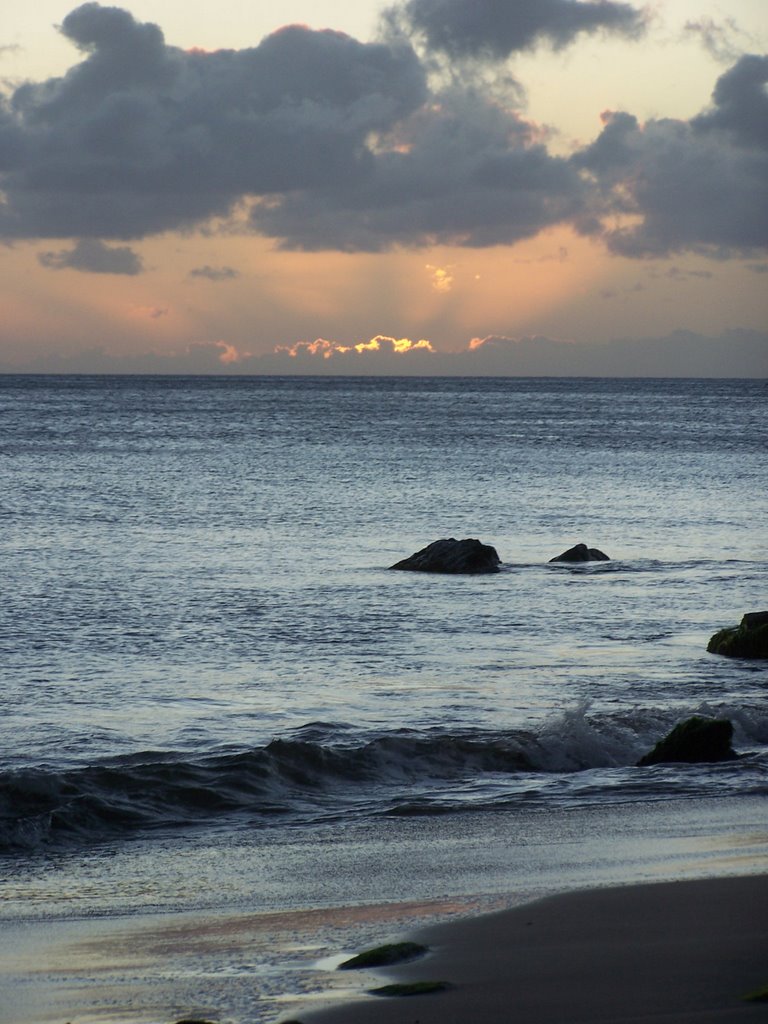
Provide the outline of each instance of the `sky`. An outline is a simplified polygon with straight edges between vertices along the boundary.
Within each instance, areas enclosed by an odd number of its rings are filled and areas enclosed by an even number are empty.
[[[721,376],[768,376],[768,4],[763,0],[659,0],[646,4],[615,0],[285,0],[279,5],[243,0],[129,0],[115,5],[38,0],[0,7],[0,372],[109,372]]]

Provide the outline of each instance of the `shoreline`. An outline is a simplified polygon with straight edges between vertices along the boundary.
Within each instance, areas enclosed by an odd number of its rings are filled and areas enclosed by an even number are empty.
[[[158,842],[120,848],[87,860],[34,865],[4,879],[0,935],[0,1024],[173,1024],[186,1018],[226,1024],[283,1024],[290,1020],[342,1024],[341,1012],[354,1008],[346,1020],[373,1024],[388,1007],[387,1023],[449,1024],[448,1007],[458,1006],[456,1024],[478,1021],[460,1007],[467,965],[461,956],[450,970],[457,990],[423,998],[388,1000],[364,997],[365,1017],[361,1017],[359,993],[398,976],[440,980],[444,953],[467,928],[565,894],[574,899],[639,886],[645,894],[658,885],[723,884],[758,886],[756,899],[767,905],[768,846],[763,796],[729,801],[715,800],[471,818],[399,819],[300,835],[276,831],[248,833],[243,843],[207,833],[196,843]],[[335,970],[341,961],[373,946],[423,935],[434,951],[428,959],[398,968],[362,973]],[[214,899],[178,901],[195,878],[195,895],[209,893]],[[739,1020],[765,1018],[765,1005],[745,1018],[741,1006]],[[582,1024],[565,1012],[557,1024]],[[756,945],[768,946],[763,929]]]
[[[229,1024],[459,1024],[689,1024],[737,1024],[766,1019],[767,1003],[744,1003],[743,996],[768,986],[768,872],[614,884],[525,897],[511,890],[502,909],[491,909],[484,899],[335,907],[278,913],[142,914],[133,918],[59,921],[52,931],[41,921],[17,925],[4,935],[0,988],[5,992],[0,1018],[3,1024],[173,1024],[186,1019]],[[337,971],[337,965],[363,949],[407,938],[429,947],[425,957],[397,966],[363,971]],[[448,981],[449,991],[405,998],[383,998],[366,994],[369,989],[393,982]]]
[[[398,998],[364,995],[344,1003],[301,1011],[295,1019],[303,1024],[436,1024],[510,1024],[592,1024],[599,1021],[627,1024],[730,1024],[767,1019],[766,1002],[744,1000],[749,993],[768,988],[768,874],[633,884],[561,893],[505,910],[420,929],[408,938],[430,947],[424,959],[366,973],[370,988],[392,982],[442,981],[451,985],[447,991]]]

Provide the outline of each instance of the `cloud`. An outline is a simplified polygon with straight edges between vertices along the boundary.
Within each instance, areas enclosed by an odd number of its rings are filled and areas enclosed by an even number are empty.
[[[223,341],[193,343],[178,351],[163,354],[151,352],[118,355],[97,347],[66,355],[56,353],[30,362],[21,367],[0,364],[0,372],[111,374],[186,374],[213,375],[237,372],[239,361],[249,359],[248,354],[242,354],[233,346]]]
[[[229,266],[215,267],[207,265],[191,269],[188,275],[193,278],[202,278],[214,282],[219,282],[236,279],[240,276],[239,272],[235,269]]]
[[[464,353],[457,354],[456,360],[463,373],[494,376],[562,376],[721,377],[764,377],[768,371],[768,333],[734,329],[719,336],[709,337],[686,331],[676,331],[664,337],[616,339],[606,344],[578,343],[538,336],[518,338],[495,336],[472,340]]]
[[[379,335],[367,341],[348,345],[325,339],[318,339],[312,342],[302,341],[290,346],[276,346],[274,356],[278,359],[294,361],[295,365],[291,372],[302,372],[300,367],[304,367],[304,372],[314,372],[310,367],[316,367],[318,363],[337,368],[344,364],[355,366],[357,370],[362,370],[361,363],[365,366],[367,372],[379,372],[396,366],[403,370],[402,360],[406,357],[412,365],[416,357],[421,373],[431,372],[423,359],[436,353],[430,341],[423,339],[415,342],[407,338],[397,339],[387,336]],[[272,361],[269,356],[258,359],[268,362]]]
[[[60,78],[20,85],[0,109],[0,238],[100,237],[129,239],[200,224],[213,217],[227,217],[244,197],[269,195],[302,188],[353,185],[368,173],[373,158],[369,141],[420,106],[426,95],[425,73],[416,55],[406,43],[361,43],[341,33],[290,26],[272,34],[254,48],[207,53],[168,46],[158,25],[138,23],[126,10],[87,2],[65,17],[60,30],[82,52],[82,60]]]
[[[585,187],[577,168],[565,159],[549,155],[538,127],[473,88],[450,86],[438,93],[381,139],[369,174],[357,182],[289,193],[252,209],[252,224],[257,231],[280,240],[283,247],[312,250],[381,251],[400,245],[413,247],[443,244],[479,247],[511,243],[538,234],[542,229],[577,216],[582,210]]]
[[[71,250],[49,251],[38,254],[38,260],[43,267],[56,270],[68,269],[84,272],[135,276],[143,271],[142,259],[128,246],[109,246],[96,239],[80,239]]]
[[[692,279],[711,279],[714,275],[711,271],[703,270],[691,270],[679,267],[675,265],[667,269],[660,274],[652,272],[651,276],[656,277],[662,276],[676,282],[683,282]]]
[[[717,80],[711,108],[692,120],[692,127],[702,136],[722,132],[746,148],[759,148],[766,153],[768,149],[768,55],[744,55]]]
[[[711,107],[690,121],[659,119],[640,125],[635,117],[623,111],[604,115],[604,128],[597,140],[571,159],[590,174],[596,187],[594,219],[584,222],[583,231],[601,235],[613,252],[629,257],[660,256],[691,249],[715,256],[752,253],[768,246],[768,92],[768,57],[745,55],[717,81]],[[617,216],[625,219],[616,226],[612,222]]]
[[[749,39],[748,35],[741,30],[733,18],[727,18],[722,22],[717,22],[710,18],[701,18],[695,21],[691,20],[687,21],[684,27],[686,33],[697,36],[705,50],[717,61],[728,64],[733,63],[743,54]]]
[[[148,306],[137,305],[132,308],[132,314],[140,318],[147,318],[156,320],[164,317],[170,315],[171,311],[168,307],[154,305]]]
[[[713,255],[752,254],[768,246],[768,57],[744,56],[717,81],[711,106],[692,120],[653,119],[642,125],[630,112],[610,112],[596,141],[567,157],[552,155],[547,131],[520,114],[513,84],[488,88],[481,72],[431,77],[432,56],[419,55],[402,32],[377,43],[361,43],[341,33],[288,25],[249,48],[208,52],[170,47],[157,25],[139,22],[126,10],[87,2],[67,15],[60,28],[82,57],[63,77],[25,83],[0,101],[0,239],[80,238],[74,249],[43,254],[44,265],[114,273],[139,273],[138,256],[105,243],[197,228],[259,233],[286,249],[380,252],[399,247],[510,245],[563,223],[602,240],[613,253],[628,257],[653,257],[691,250]],[[410,0],[396,9],[398,19],[419,37],[452,47],[464,57],[507,54],[542,41],[561,47],[584,31],[639,32],[645,22],[635,6],[604,0]],[[190,273],[211,281],[230,280],[233,268],[203,266]]]
[[[768,373],[768,332],[734,330],[715,337],[680,330],[664,337],[617,339],[605,344],[587,344],[541,336],[509,337],[498,335],[472,339],[461,352],[442,352],[431,342],[381,336],[351,345],[325,339],[277,347],[270,355],[253,355],[224,340],[194,343],[176,352],[116,356],[97,349],[65,356],[54,355],[22,365],[0,365],[0,372],[226,374],[438,376],[695,377],[765,377]]]
[[[513,53],[531,49],[544,42],[558,49],[566,46],[582,33],[612,32],[637,38],[645,29],[645,14],[629,4],[604,0],[479,0],[409,0],[391,10],[387,16],[389,21],[422,38],[430,50],[442,52],[451,58],[475,57],[503,60]]]

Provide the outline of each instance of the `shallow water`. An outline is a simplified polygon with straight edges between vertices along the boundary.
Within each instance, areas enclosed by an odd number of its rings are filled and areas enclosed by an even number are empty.
[[[307,1009],[360,992],[375,981],[370,974],[334,973],[339,961],[364,948],[399,939],[426,923],[512,906],[555,891],[603,885],[765,872],[768,867],[768,836],[764,798],[686,799],[566,810],[552,808],[350,822],[343,827],[201,830],[186,834],[184,843],[167,837],[133,843],[104,844],[84,855],[58,853],[6,882],[0,946],[0,1024],[38,1024],[73,1019],[91,1024],[166,1024],[188,1017],[259,1024],[302,1017]]]

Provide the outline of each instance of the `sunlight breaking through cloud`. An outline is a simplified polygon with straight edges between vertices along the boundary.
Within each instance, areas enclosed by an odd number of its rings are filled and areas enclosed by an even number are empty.
[[[421,339],[415,342],[407,338],[397,339],[386,336],[378,335],[366,342],[360,342],[353,345],[345,345],[326,339],[317,339],[312,342],[300,341],[291,346],[277,345],[274,350],[275,354],[284,354],[294,359],[304,356],[319,357],[327,360],[334,357],[353,354],[362,355],[370,353],[380,353],[384,355],[402,355],[417,351],[435,354],[435,350],[431,342],[425,339]]]
[[[426,269],[430,275],[432,287],[435,291],[442,293],[447,293],[451,291],[454,281],[453,266],[440,267],[430,264],[426,264]]]

